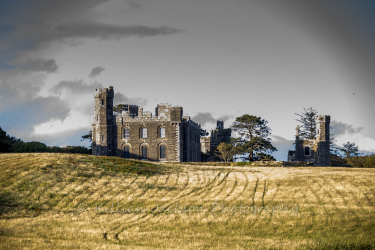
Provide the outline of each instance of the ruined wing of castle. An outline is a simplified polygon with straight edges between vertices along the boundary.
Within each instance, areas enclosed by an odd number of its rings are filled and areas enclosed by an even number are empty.
[[[113,112],[113,107],[114,91],[112,85],[108,88],[94,90],[95,102],[94,115],[92,118],[92,149],[93,155],[106,156],[116,156],[126,158],[156,161],[183,162],[197,162],[201,161],[201,156],[200,133],[201,129],[200,125],[191,120],[189,116],[183,116],[183,108],[178,106],[174,107],[168,104],[158,104],[155,111],[155,117],[149,112],[144,112],[142,107],[131,105],[120,114]]]
[[[316,139],[310,140],[300,139],[300,131],[298,125],[296,130],[295,147],[295,151],[288,151],[288,161],[303,161],[312,163],[316,166],[330,166],[330,116],[324,115],[326,116],[317,116],[316,121]]]

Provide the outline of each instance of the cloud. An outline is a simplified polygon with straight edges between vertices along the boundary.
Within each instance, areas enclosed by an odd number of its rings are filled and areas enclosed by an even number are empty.
[[[332,127],[331,131],[335,136],[339,136],[345,134],[352,134],[359,133],[363,131],[363,127],[354,128],[352,125],[336,121],[333,120],[331,123],[331,127]]]
[[[194,117],[193,115],[192,120],[198,123],[201,123],[202,126],[204,126],[209,123],[216,123],[217,120],[213,118],[213,117],[211,112],[199,112],[201,113],[197,113]]]
[[[147,100],[145,99],[140,97],[136,98],[129,98],[123,94],[119,92],[115,92],[114,99],[114,105],[123,104],[129,104],[134,105],[143,106],[147,105]]]
[[[47,59],[40,58],[36,59],[29,59],[25,62],[18,65],[18,68],[27,71],[33,71],[49,73],[53,73],[57,71],[58,69],[58,65],[57,65],[55,60],[53,59]]]
[[[232,118],[233,116],[228,115],[224,115],[216,119],[214,118],[212,113],[210,112],[198,112],[194,117],[193,115],[192,120],[196,122],[201,123],[202,126],[204,126],[207,124],[211,123],[216,124],[217,120],[226,121]]]
[[[105,69],[104,67],[99,66],[94,68],[93,68],[89,75],[90,78],[94,78],[102,73]]]
[[[80,44],[74,39],[84,38],[115,39],[132,36],[144,37],[148,36],[169,35],[183,32],[183,30],[164,26],[156,27],[152,27],[140,25],[117,25],[99,22],[98,19],[100,16],[96,7],[103,3],[108,2],[108,0],[66,0],[62,1],[56,0],[37,0],[33,1],[23,0],[4,0],[0,12],[0,45],[1,49],[0,56],[5,61],[10,61],[20,55],[19,52],[23,53],[43,47],[54,41],[69,41],[75,44]],[[124,5],[129,5],[133,8],[140,7],[137,4],[124,2]]]
[[[270,135],[272,145],[276,147],[278,151],[274,152],[272,155],[279,161],[286,161],[287,159],[287,155],[289,150],[294,150],[294,144],[293,146],[294,140],[288,140],[283,137],[275,135]]]

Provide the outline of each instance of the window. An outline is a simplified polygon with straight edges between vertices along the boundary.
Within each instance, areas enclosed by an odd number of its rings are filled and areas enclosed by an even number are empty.
[[[104,142],[104,135],[102,135],[102,142]]]
[[[97,114],[96,119],[98,121],[99,114],[98,116]]]
[[[160,159],[165,159],[166,157],[166,148],[163,144],[161,147],[160,145]]]
[[[310,155],[310,148],[311,147],[307,146],[305,148],[305,155]]]
[[[165,138],[166,136],[166,129],[164,128],[160,128],[160,138]]]
[[[142,128],[141,133],[141,138],[147,138],[147,128]]]
[[[129,146],[125,146],[124,149],[124,158],[129,158],[129,153],[130,149]]]
[[[104,99],[101,100],[101,105],[105,106],[104,105]]]
[[[124,129],[124,137],[125,139],[129,139],[130,137],[130,129]]]
[[[141,147],[142,151],[142,159],[147,159],[147,146],[143,146]]]

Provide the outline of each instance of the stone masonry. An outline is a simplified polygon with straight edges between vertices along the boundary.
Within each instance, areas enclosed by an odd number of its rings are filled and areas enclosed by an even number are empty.
[[[120,114],[113,112],[113,102],[114,94],[113,87],[110,85],[109,89],[95,89],[95,102],[94,115],[92,119],[92,145],[93,155],[98,155],[115,156],[133,159],[140,159],[154,161],[185,162],[197,162],[201,161],[200,147],[200,125],[191,120],[189,116],[183,116],[183,108],[178,106],[173,107],[169,104],[158,104],[153,117],[151,112],[145,112],[142,107],[131,105]]]
[[[299,132],[299,127],[297,126],[296,130],[295,147],[295,151],[288,151],[288,161],[302,161],[314,163],[315,166],[330,166],[330,116],[323,116],[319,115],[315,120],[316,124],[316,139],[312,140],[304,140],[300,139]]]

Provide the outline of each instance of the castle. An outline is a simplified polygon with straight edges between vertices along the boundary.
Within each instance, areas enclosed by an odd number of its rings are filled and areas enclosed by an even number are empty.
[[[299,130],[298,125],[296,129],[295,150],[288,152],[288,161],[303,161],[312,163],[316,166],[330,166],[330,116],[317,116],[315,120],[316,124],[316,139],[310,140],[306,140],[300,139]]]
[[[215,156],[215,149],[216,151],[218,145],[223,142],[228,143],[230,142],[231,134],[231,130],[230,128],[226,129],[224,129],[224,122],[222,121],[217,121],[217,126],[215,130],[211,130],[210,136],[201,137],[200,141],[201,143],[201,151],[206,154],[208,154],[211,158]]]
[[[174,107],[168,104],[158,104],[155,110],[154,118],[150,112],[144,112],[142,107],[134,105],[127,105],[127,109],[120,114],[113,112],[113,107],[114,91],[112,85],[108,88],[100,89],[95,89],[94,93],[95,101],[94,115],[92,118],[92,149],[93,155],[106,156],[116,156],[126,158],[156,161],[183,162],[201,162],[200,125],[191,120],[189,116],[183,116],[183,108],[178,106]]]

